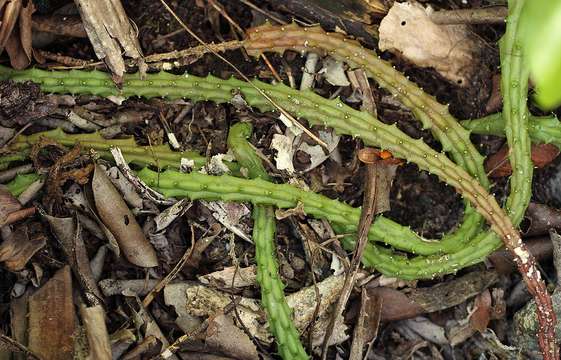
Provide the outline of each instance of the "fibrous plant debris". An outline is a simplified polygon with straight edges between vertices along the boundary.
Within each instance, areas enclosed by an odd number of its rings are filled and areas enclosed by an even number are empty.
[[[418,30],[419,43],[449,42],[446,50],[422,46],[414,57],[400,45],[411,43],[404,33],[382,27],[380,36],[391,37],[411,63],[372,51],[372,35],[387,7],[363,17],[345,15],[345,24],[358,20],[370,36],[354,38],[337,26],[308,26],[302,21],[312,14],[305,11],[291,24],[283,20],[284,7],[260,8],[246,0],[239,9],[228,3],[196,1],[190,9],[163,1],[142,4],[156,15],[148,19],[126,1],[102,1],[90,12],[91,1],[79,1],[84,25],[97,55],[106,58],[108,68],[70,70],[48,63],[26,70],[0,67],[3,92],[27,95],[6,97],[9,108],[1,110],[2,122],[11,134],[1,149],[0,179],[10,180],[0,201],[2,273],[10,274],[5,300],[18,305],[11,316],[11,349],[42,355],[65,340],[72,344],[68,352],[98,357],[190,358],[207,351],[217,356],[253,359],[260,353],[290,359],[374,354],[379,357],[432,356],[463,358],[499,355],[504,343],[534,351],[503,336],[516,308],[504,311],[509,287],[522,288],[509,273],[516,265],[531,294],[509,304],[527,302],[533,295],[537,317],[536,336],[544,359],[558,358],[554,329],[556,315],[540,272],[519,228],[531,198],[533,165],[550,169],[561,146],[561,128],[556,117],[528,111],[528,72],[518,44],[521,38],[518,20],[525,1],[509,1],[506,29],[491,24],[475,36],[467,25],[461,25],[461,35],[498,50],[487,54],[484,46],[456,52],[455,69],[428,51],[454,52],[458,26],[430,24],[430,14],[422,20],[436,30],[431,40]],[[22,336],[21,305],[61,276],[61,268],[77,280],[70,298],[81,309],[63,309],[76,327],[72,342],[62,336],[38,345]],[[492,78],[481,65],[487,61],[501,62],[502,112],[477,119],[457,120],[473,103],[464,106],[463,96]],[[66,65],[92,66],[78,58],[93,56],[89,43],[80,42],[47,59]],[[155,69],[173,70],[146,74],[142,59],[126,73],[119,46],[135,59],[148,52]],[[511,260],[501,266],[498,254],[487,257],[504,244]],[[119,8],[100,28],[100,8]],[[510,175],[509,183],[488,181],[496,174]],[[431,66],[454,83],[445,82],[425,67]],[[443,214],[435,210],[444,204],[456,204]],[[424,193],[417,190],[423,186],[440,190]],[[402,177],[420,170],[419,179]],[[262,24],[262,16],[281,25]],[[20,233],[26,241],[16,245],[14,240]],[[381,25],[392,21],[392,9]],[[484,269],[493,262],[498,271]],[[484,114],[484,101],[476,106]],[[554,274],[551,265],[542,270]]]

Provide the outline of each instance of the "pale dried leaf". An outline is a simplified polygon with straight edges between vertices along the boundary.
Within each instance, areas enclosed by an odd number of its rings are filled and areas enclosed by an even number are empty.
[[[135,187],[130,183],[117,167],[114,166],[108,169],[106,173],[109,177],[111,181],[123,196],[124,200],[132,207],[138,209],[143,209],[143,201],[136,191]]]
[[[229,202],[218,201],[208,202],[203,200],[199,201],[211,211],[214,218],[232,232],[249,243],[252,243],[252,238],[248,235],[249,231],[246,225],[241,223],[242,218],[249,215],[250,211],[244,204],[240,204]]]
[[[419,336],[424,339],[430,342],[441,345],[445,345],[449,342],[446,336],[445,329],[440,326],[435,324],[425,317],[420,316],[413,319],[409,319],[400,321],[397,326],[401,326],[405,327]]]
[[[229,173],[230,171],[229,167],[223,161],[233,161],[234,159],[233,155],[227,154],[218,154],[213,156],[212,156],[209,162],[205,167],[206,173],[212,175],[220,175]]]
[[[132,279],[128,280],[106,279],[102,279],[98,284],[101,290],[105,296],[123,295],[126,294],[134,294],[138,296],[143,296],[149,293],[159,282],[159,280],[153,279]]]
[[[293,159],[292,139],[284,135],[278,134],[274,134],[273,139],[271,143],[271,148],[277,151],[276,157],[275,155],[276,166],[278,170],[287,170],[289,174],[293,174],[295,170],[293,164],[292,157]]]
[[[320,130],[318,137],[327,145],[327,149],[319,145],[309,145],[306,141],[302,141],[295,151],[302,151],[310,156],[310,164],[302,171],[306,172],[311,170],[315,168],[321,164],[330,157],[332,152],[336,149],[339,143],[340,137],[333,131],[326,131]],[[295,141],[297,143],[299,142],[297,137]]]
[[[397,3],[396,1],[382,21],[379,28],[379,46],[381,50],[388,50],[401,54],[408,60],[421,67],[432,67],[444,77],[457,84],[466,86],[470,84],[470,78],[480,69],[478,56],[481,51],[482,44],[466,25],[439,25],[432,22],[425,9],[421,4],[414,2]]]
[[[256,347],[246,333],[234,324],[231,316],[221,314],[213,318],[206,333],[205,344],[212,349],[219,350],[221,354],[237,359],[244,360],[255,360],[259,359]]]
[[[156,227],[155,231],[160,232],[164,230],[177,218],[182,216],[185,212],[191,208],[192,202],[186,199],[183,199],[167,208],[154,218],[154,220]]]
[[[331,85],[336,86],[346,86],[351,85],[347,77],[344,62],[336,60],[330,57],[329,57],[324,61],[323,68],[317,73],[324,74],[325,78]]]
[[[202,284],[209,285],[217,284],[222,287],[228,287],[239,288],[256,285],[256,267],[252,266],[241,268],[235,266],[231,266],[219,271],[197,277]]]
[[[95,204],[100,218],[113,234],[117,240],[121,249],[127,260],[136,265],[142,267],[153,267],[158,265],[157,255],[153,247],[148,241],[133,215],[101,167],[96,164],[92,185]]]
[[[176,312],[179,316],[192,316],[207,317],[221,312],[231,301],[230,295],[202,285],[187,283],[167,284],[164,290],[164,298],[166,305],[174,307]],[[240,319],[251,334],[260,340],[269,343],[273,340],[266,328],[262,326],[260,319],[262,310],[258,300],[240,297],[236,307]]]

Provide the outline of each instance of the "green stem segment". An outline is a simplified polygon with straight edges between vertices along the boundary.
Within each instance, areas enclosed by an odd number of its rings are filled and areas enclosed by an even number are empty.
[[[280,355],[286,360],[303,360],[308,358],[304,348],[299,340],[300,336],[292,320],[292,312],[286,301],[284,294],[284,285],[280,277],[276,257],[275,235],[276,229],[275,216],[273,206],[255,205],[253,211],[254,226],[253,231],[253,238],[255,245],[257,269],[257,280],[261,288],[262,303],[267,315],[270,330],[274,334]],[[252,126],[248,123],[237,123],[230,128],[228,139],[228,145],[241,167],[247,169],[249,178],[256,179],[270,180],[268,175],[261,161],[247,140],[252,135]]]
[[[128,97],[136,95],[150,97],[161,96],[173,99],[187,97],[196,100],[210,100],[218,102],[227,102],[236,94],[241,93],[248,104],[262,110],[274,110],[251,85],[235,79],[223,80],[210,76],[203,78],[190,75],[179,76],[166,73],[148,74],[145,80],[140,80],[137,74],[125,75],[122,89],[115,88],[109,75],[98,71],[58,71],[52,72],[35,69],[20,71],[0,67],[0,78],[9,78],[18,81],[32,80],[40,84],[44,92],[93,94],[103,96],[116,95]],[[435,152],[420,139],[412,139],[402,132],[394,125],[387,125],[379,121],[370,114],[352,109],[338,100],[328,100],[310,91],[298,91],[282,85],[271,85],[255,80],[252,84],[262,89],[278,103],[291,113],[307,118],[310,123],[333,127],[338,133],[361,137],[367,145],[377,146],[391,150],[398,157],[405,158],[416,163],[422,168],[442,176],[442,170],[456,178],[452,185],[465,184],[470,181],[484,194],[484,190],[464,171],[460,169],[443,154]],[[376,222],[375,233],[371,232],[371,239],[394,246],[398,249],[417,254],[428,255],[452,252],[462,249],[479,230],[481,219],[473,208],[467,207],[465,220],[455,233],[444,236],[441,241],[424,239],[411,230],[380,216]],[[105,152],[110,145],[124,147],[124,155],[140,164],[163,164],[172,165],[177,164],[181,157],[180,153],[173,153],[165,146],[157,147],[158,153],[147,147],[141,148],[135,147],[132,139],[118,140],[106,140],[95,134],[86,134],[83,139],[78,135],[72,136],[65,140],[61,131],[49,135],[72,144],[79,140],[85,147],[90,146]],[[37,140],[38,134],[34,138],[18,140],[17,150],[21,146],[29,147],[29,143]]]
[[[501,74],[501,89],[503,97],[503,114],[505,121],[505,132],[510,151],[510,162],[513,169],[513,173],[510,179],[510,193],[505,206],[514,226],[518,226],[530,201],[533,166],[531,159],[530,140],[528,129],[528,122],[529,112],[527,106],[527,98],[529,70],[524,58],[520,42],[524,35],[522,32],[523,28],[519,26],[519,20],[525,1],[521,0],[509,0],[509,12],[505,34],[500,42]],[[537,268],[534,257],[530,255],[527,248],[520,238],[512,238],[506,237],[505,246],[514,254],[517,267],[536,303],[540,330],[537,335],[544,359],[548,360],[559,359],[559,350],[556,344],[556,336],[555,332],[556,318],[551,298]]]
[[[24,156],[28,155],[31,147],[43,137],[54,140],[63,145],[72,146],[78,143],[82,146],[83,151],[95,150],[102,157],[108,159],[113,158],[110,152],[110,147],[116,147],[120,148],[125,158],[128,162],[141,166],[154,166],[160,168],[179,168],[181,163],[181,159],[193,160],[196,168],[200,168],[206,164],[206,158],[193,151],[173,151],[168,144],[152,146],[139,146],[132,137],[117,139],[106,139],[97,132],[88,134],[69,134],[64,132],[60,129],[55,129],[49,131],[41,132],[28,136],[22,135],[18,136],[10,146],[10,150],[20,156],[3,157],[0,161],[0,164],[17,160],[22,160]],[[236,163],[227,163],[231,170],[235,172],[238,168]]]
[[[552,144],[561,149],[561,123],[556,116],[534,116],[530,115],[527,123],[528,127],[528,131],[531,141],[535,143],[539,143]],[[478,119],[461,121],[461,125],[473,133],[483,135],[505,136],[506,122],[503,113],[497,113]]]
[[[169,170],[159,173],[145,168],[137,174],[146,184],[168,197],[186,197],[193,200],[202,199],[241,202],[249,202],[255,205],[269,205],[284,209],[302,206],[305,213],[310,216],[326,219],[337,226],[344,232],[354,233],[360,217],[360,210],[338,201],[288,184],[276,184],[260,179],[244,179],[226,175],[214,176],[194,172],[187,174]],[[372,244],[368,245],[363,258],[363,264],[368,267],[372,267],[389,276],[394,276],[406,279],[432,278],[438,275],[454,272],[466,266],[482,261],[495,247],[495,243],[487,238],[482,239],[477,235],[477,247],[470,244],[461,250],[450,254],[430,256],[417,256],[410,258],[384,247]],[[352,248],[354,244],[348,240],[344,245],[348,248]],[[369,232],[376,231],[376,221]]]

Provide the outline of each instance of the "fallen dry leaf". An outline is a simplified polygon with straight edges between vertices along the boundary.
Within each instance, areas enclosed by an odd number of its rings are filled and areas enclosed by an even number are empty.
[[[158,265],[158,261],[156,253],[153,247],[148,241],[133,215],[116,189],[100,166],[96,164],[92,184],[92,188],[96,208],[100,218],[116,238],[122,252],[129,262],[141,267],[154,267]]]
[[[363,357],[363,350],[365,345],[376,339],[381,318],[382,300],[379,296],[370,296],[367,289],[363,287],[361,290],[361,297],[359,314],[353,334],[353,338],[349,358],[351,360],[361,360]]]
[[[2,227],[6,222],[10,214],[21,209],[22,207],[18,200],[10,193],[6,186],[0,184],[0,227]]]
[[[0,54],[2,53],[11,34],[14,29],[18,19],[19,14],[21,10],[22,4],[22,0],[15,0],[7,2],[3,1],[0,3],[3,8],[0,8],[2,16],[0,24]]]
[[[19,13],[18,22],[18,27],[13,29],[5,45],[6,52],[8,53],[10,60],[10,64],[16,69],[25,69],[31,62],[33,54],[32,43],[32,27],[31,16],[35,9],[32,1],[27,1],[21,9]]]
[[[252,266],[241,268],[242,267],[231,266],[219,271],[197,277],[202,284],[230,288],[239,288],[256,285],[256,267]]]
[[[225,314],[221,314],[212,318],[207,331],[205,339],[205,344],[211,349],[217,350],[222,354],[229,357],[242,360],[255,360],[259,359],[255,345],[244,331],[235,325],[231,317]]]
[[[300,331],[304,331],[315,317],[319,315],[319,319],[314,325],[312,332],[312,342],[318,345],[322,342],[325,332],[325,328],[329,322],[331,315],[330,307],[337,300],[344,281],[344,276],[332,276],[316,284],[321,298],[319,306],[317,305],[316,290],[315,286],[309,286],[287,296],[287,303],[293,311],[293,317],[296,328]],[[232,302],[231,295],[203,285],[184,282],[167,284],[164,290],[164,298],[166,305],[174,307],[179,319],[183,318],[204,317],[211,316],[219,312]],[[262,319],[263,313],[259,300],[236,296],[237,303],[236,308],[240,319],[251,335],[262,341],[269,343],[273,340],[267,328],[263,326]],[[347,328],[340,316],[336,323],[330,345],[342,342],[349,337],[346,333]]]
[[[43,360],[72,360],[74,355],[74,340],[76,320],[73,301],[71,272],[69,265],[56,272],[55,275],[29,298],[29,349],[36,354]]]
[[[488,325],[490,320],[491,314],[491,310],[492,300],[491,295],[488,289],[487,289],[480,294],[476,296],[474,303],[474,309],[469,318],[469,322],[472,328],[480,332],[484,332]]]
[[[12,337],[17,341],[22,344],[28,344],[28,309],[29,293],[32,292],[28,290],[21,296],[16,298],[12,298],[10,305],[10,326]],[[16,355],[15,360],[20,360]]]
[[[407,294],[397,290],[384,287],[376,287],[368,289],[369,295],[377,295],[382,299],[383,303],[382,312],[381,316],[383,321],[390,321],[411,318],[424,313],[439,311],[455,306],[480,293],[496,282],[498,279],[498,274],[493,271],[485,271],[481,272],[472,272],[461,277],[452,279],[446,282],[440,283],[431,287],[410,289]]]
[[[439,25],[432,22],[425,8],[420,4],[415,2],[395,3],[381,22],[379,29],[379,48],[402,54],[408,60],[421,67],[432,67],[447,79],[459,85],[466,86],[470,84],[470,79],[479,69],[479,61],[477,56],[481,51],[482,44],[466,25]]]
[[[524,236],[532,236],[548,234],[550,229],[554,228],[557,229],[561,229],[561,210],[542,204],[534,203],[530,203],[525,214],[525,219],[529,221],[529,226],[524,232]]]
[[[158,284],[159,280],[153,279],[141,279],[119,280],[109,278],[101,280],[98,284],[101,290],[105,296],[124,295],[132,295],[143,296],[147,294]]]
[[[331,85],[336,86],[346,86],[350,85],[349,79],[347,77],[345,70],[345,66],[342,61],[338,61],[330,57],[324,60],[324,65],[322,69],[317,74],[324,74],[325,78]]]
[[[485,162],[485,169],[491,177],[502,177],[512,175],[512,168],[508,159],[509,147],[505,144],[498,152],[488,157]],[[542,168],[550,163],[559,155],[560,151],[555,145],[549,144],[531,144],[531,158],[535,167]]]
[[[54,217],[40,211],[42,215],[48,222],[52,231],[58,240],[68,260],[69,264],[80,283],[89,303],[93,305],[98,305],[103,303],[103,298],[98,288],[92,273],[83,238],[80,223],[74,218],[62,218]]]
[[[412,318],[424,313],[426,312],[421,305],[410,299],[407,295],[400,291],[395,289],[384,287],[377,287],[375,288],[369,288],[368,293],[370,297],[376,297],[380,298],[382,303],[381,316],[381,321],[391,321]]]
[[[44,247],[46,243],[46,237],[42,234],[36,234],[30,239],[26,225],[22,226],[18,227],[12,232],[11,231],[0,245],[0,260],[6,268],[7,270],[15,272],[22,270],[37,251]]]
[[[271,143],[270,147],[278,152],[275,157],[276,165],[277,170],[286,170],[289,174],[293,174],[295,170],[293,164],[292,159],[294,154],[292,148],[293,138],[290,138],[287,136],[279,134],[274,134],[273,139]]]

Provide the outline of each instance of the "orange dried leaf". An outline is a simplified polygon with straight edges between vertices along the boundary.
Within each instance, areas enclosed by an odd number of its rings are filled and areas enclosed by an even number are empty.
[[[506,145],[496,153],[488,157],[485,163],[485,169],[491,177],[502,177],[512,175],[512,168],[508,159],[508,153],[509,149]],[[551,144],[532,144],[531,149],[531,158],[535,167],[541,168],[552,162],[560,153],[559,148]]]
[[[479,294],[475,299],[475,308],[469,319],[471,327],[475,330],[482,332],[486,329],[489,323],[491,314],[491,305],[492,301],[490,293],[488,289]]]

